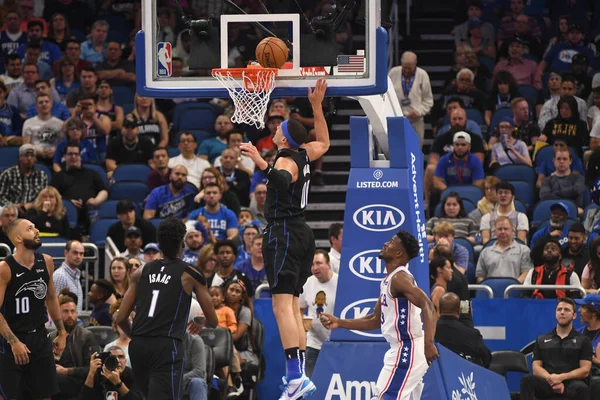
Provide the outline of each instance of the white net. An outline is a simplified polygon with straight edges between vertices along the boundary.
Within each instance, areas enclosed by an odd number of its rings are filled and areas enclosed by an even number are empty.
[[[231,119],[233,123],[241,123],[253,125],[259,129],[263,129],[265,125],[265,116],[270,96],[275,86],[276,71],[268,69],[254,70],[250,73],[242,71],[242,79],[237,78],[228,70],[220,69],[222,70],[213,70],[213,77],[217,78],[220,82],[228,91],[234,103],[234,113]],[[252,79],[249,75],[253,75]]]

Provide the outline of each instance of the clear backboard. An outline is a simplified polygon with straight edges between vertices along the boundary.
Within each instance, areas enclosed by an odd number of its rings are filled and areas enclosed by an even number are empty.
[[[227,97],[227,92],[211,74],[213,68],[245,67],[255,61],[255,46],[265,37],[274,36],[284,40],[289,50],[289,60],[278,72],[273,97],[287,97],[306,96],[306,88],[314,86],[316,79],[324,76],[328,81],[328,96],[360,96],[386,93],[387,87],[388,40],[386,28],[381,27],[381,0],[171,0],[143,0],[142,5],[142,30],[136,35],[136,58],[137,92],[143,96],[168,98],[173,97]]]

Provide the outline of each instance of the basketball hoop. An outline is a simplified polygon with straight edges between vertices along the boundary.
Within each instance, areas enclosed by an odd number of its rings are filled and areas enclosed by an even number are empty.
[[[235,123],[242,123],[254,125],[259,129],[263,129],[265,125],[264,119],[271,94],[275,87],[275,78],[278,73],[278,69],[274,68],[265,68],[258,66],[250,65],[246,68],[221,68],[212,70],[212,76],[216,78],[228,91],[234,103],[234,113],[230,120]]]

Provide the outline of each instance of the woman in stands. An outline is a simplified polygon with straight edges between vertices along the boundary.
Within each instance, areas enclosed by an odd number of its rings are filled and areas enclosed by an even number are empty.
[[[57,75],[50,80],[51,87],[56,90],[59,95],[61,102],[65,102],[65,99],[68,93],[81,87],[81,83],[76,73],[76,66],[69,58],[64,57],[59,60],[57,69],[58,69]]]
[[[122,257],[116,257],[111,261],[109,269],[110,273],[110,281],[114,284],[115,290],[115,295],[117,299],[121,299],[127,290],[129,286],[129,280],[131,272],[131,266],[126,258]]]
[[[128,260],[129,264],[131,268],[131,272],[130,275],[131,275],[138,269],[142,267],[142,264],[140,260],[135,257],[130,257]]]
[[[479,226],[481,221],[482,216],[492,211],[497,201],[496,184],[500,182],[500,179],[494,176],[487,176],[484,182],[484,195],[482,199],[478,201],[476,209],[471,212],[468,216]]]
[[[433,217],[427,221],[426,226],[427,239],[429,243],[434,242],[433,229],[435,224],[442,221],[446,221],[452,224],[455,229],[455,238],[466,238],[471,244],[476,244],[476,237],[479,232],[479,227],[472,219],[468,217],[462,200],[456,192],[450,192],[442,201],[441,212],[439,217]]]
[[[523,165],[532,166],[532,161],[528,151],[527,144],[517,138],[514,120],[510,117],[505,117],[499,122],[498,127],[500,134],[499,141],[494,144],[491,152],[490,171],[494,171],[499,167],[505,165]]]
[[[204,199],[204,186],[210,183],[215,183],[220,187],[222,195],[221,203],[234,212],[237,216],[239,214],[241,206],[238,198],[234,193],[229,191],[229,187],[220,171],[214,167],[209,167],[204,170],[201,175],[199,192],[194,199],[194,209],[205,206]]]
[[[147,97],[143,97],[136,93],[134,100],[134,109],[131,113],[139,123],[139,135],[142,136],[148,137],[156,147],[166,147],[168,144],[168,124],[165,117],[156,107],[155,100]]]
[[[497,72],[495,74],[491,84],[491,92],[489,96],[484,118],[486,125],[490,125],[493,113],[498,110],[504,108],[510,109],[511,105],[510,104],[511,100],[521,96],[519,92],[517,82],[511,72],[502,70]]]
[[[544,53],[543,58],[545,58],[547,54],[554,45],[568,42],[568,37],[567,39],[568,34],[569,22],[569,15],[564,15],[559,17],[558,26],[559,27],[556,37],[551,38],[546,49]]]
[[[251,222],[247,222],[243,229],[244,230],[240,229],[242,244],[238,248],[238,255],[235,261],[235,264],[239,263],[251,258],[251,250],[253,241],[256,236],[260,235],[260,231],[258,227]]]
[[[558,110],[558,116],[552,120],[548,121],[544,128],[543,133],[537,140],[545,143],[552,144],[557,140],[561,140],[574,149],[581,158],[583,154],[583,147],[588,145],[589,139],[589,133],[586,121],[580,119],[578,105],[574,96],[564,96],[559,99],[557,106]]]
[[[201,271],[204,275],[206,279],[210,282],[215,273],[217,262],[216,256],[214,253],[214,244],[208,244],[203,246],[198,257],[198,260],[196,265],[197,269]]]
[[[71,231],[69,223],[60,193],[53,186],[48,186],[40,191],[34,203],[34,208],[29,211],[26,218],[30,220],[40,232],[40,237],[60,237],[66,239],[72,239],[73,234]]]
[[[439,300],[447,291],[447,285],[452,279],[453,272],[452,265],[449,260],[444,257],[438,256],[429,262],[429,269],[431,289],[431,299],[439,315]]]
[[[582,280],[582,286],[586,291],[588,293],[597,293],[600,288],[600,275],[599,271],[600,265],[600,237],[596,237],[591,241],[589,248],[589,255],[590,259],[588,263],[585,267],[581,276]]]
[[[477,19],[468,21],[468,33],[467,44],[469,44],[474,52],[479,56],[487,56],[495,60],[496,58],[496,48],[493,42],[490,38],[483,35],[482,27],[483,21]]]
[[[108,352],[111,347],[116,346],[120,347],[123,351],[127,357],[127,366],[131,368],[131,364],[128,352],[128,348],[131,338],[125,334],[119,326],[115,322],[115,315],[118,311],[122,303],[122,299],[119,299],[109,307],[109,312],[112,317],[113,322],[112,327],[115,332],[119,334],[117,339],[107,344],[104,348],[103,352]]]
[[[65,52],[67,43],[68,40],[73,38],[71,35],[69,25],[67,20],[62,13],[55,13],[51,18],[48,31],[47,40],[57,45],[63,53]]]

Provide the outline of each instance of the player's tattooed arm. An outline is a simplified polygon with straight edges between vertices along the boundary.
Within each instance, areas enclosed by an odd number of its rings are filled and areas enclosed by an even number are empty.
[[[18,341],[19,340],[9,327],[7,322],[5,318],[4,318],[2,314],[0,314],[0,333],[9,344],[12,345]]]
[[[11,278],[11,273],[10,268],[6,262],[2,261],[0,264],[0,309],[4,302],[5,295],[7,286],[10,282]],[[12,345],[19,340],[9,327],[7,322],[3,315],[0,312],[0,333],[8,343]]]

